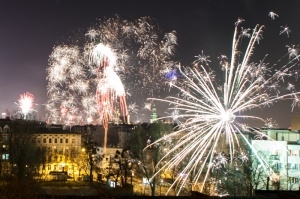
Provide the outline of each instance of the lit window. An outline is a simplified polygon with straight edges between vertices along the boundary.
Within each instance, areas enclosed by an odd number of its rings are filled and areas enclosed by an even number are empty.
[[[9,154],[2,154],[2,159],[4,160],[8,160],[9,158]]]

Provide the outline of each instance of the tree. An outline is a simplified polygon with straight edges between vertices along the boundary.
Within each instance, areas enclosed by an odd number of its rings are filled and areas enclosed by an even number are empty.
[[[160,138],[169,133],[173,130],[173,126],[170,124],[163,123],[159,121],[158,122],[147,124],[136,126],[135,130],[132,133],[130,137],[128,146],[132,153],[136,163],[139,165],[139,170],[143,175],[143,177],[146,177],[149,183],[151,190],[151,195],[154,196],[157,183],[157,176],[153,176],[158,170],[158,162],[162,156],[164,147],[163,148],[164,143],[152,145],[151,144]]]
[[[102,161],[103,157],[103,156],[98,155],[96,152],[96,143],[92,140],[92,136],[91,135],[87,137],[85,143],[84,142],[83,161],[84,165],[86,162],[86,168],[88,168],[89,181],[92,182],[93,182],[93,172],[98,169],[98,166],[101,161]]]
[[[28,177],[35,173],[40,164],[45,164],[45,151],[42,150],[36,147],[35,143],[33,142],[34,138],[34,135],[37,131],[39,127],[39,122],[35,121],[18,120],[14,120],[12,123],[9,146],[10,156],[10,163],[12,167],[12,173],[16,174],[19,178],[23,178]]]

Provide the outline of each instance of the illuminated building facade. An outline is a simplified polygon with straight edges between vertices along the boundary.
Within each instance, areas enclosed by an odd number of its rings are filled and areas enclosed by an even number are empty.
[[[39,173],[46,177],[49,173],[54,171],[63,172],[67,172],[71,176],[75,177],[79,175],[80,160],[81,150],[81,135],[82,134],[63,129],[62,126],[58,125],[56,126],[52,125],[45,128],[40,129],[38,133],[34,135],[33,141],[36,145],[38,147],[45,153],[45,162],[41,164],[39,169]]]
[[[298,130],[284,129],[273,128],[271,129],[261,129],[266,135],[266,140],[252,140],[253,147],[258,154],[261,158],[261,160],[255,159],[252,160],[252,167],[253,177],[252,181],[258,184],[257,189],[260,190],[264,190],[268,189],[272,190],[299,190],[300,184],[300,134]],[[264,173],[269,173],[271,174],[269,178],[265,175],[261,175]],[[262,162],[265,162],[267,166],[264,169]],[[261,177],[260,179],[258,175]]]
[[[11,167],[9,161],[9,154],[10,156],[9,147],[9,141],[11,129],[11,120],[8,118],[1,118],[0,121],[0,132],[1,136],[0,137],[1,149],[0,154],[1,152],[0,163],[0,175],[2,176],[6,175],[10,175],[11,171]]]

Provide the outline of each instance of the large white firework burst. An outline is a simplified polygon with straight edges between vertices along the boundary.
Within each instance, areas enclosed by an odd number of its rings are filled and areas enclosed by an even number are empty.
[[[254,63],[250,59],[253,54],[255,45],[259,42],[262,37],[262,31],[264,27],[257,25],[253,30],[248,44],[245,49],[241,49],[241,42],[243,37],[240,35],[238,29],[241,19],[238,20],[235,29],[232,46],[232,53],[230,61],[224,56],[221,56],[221,70],[222,75],[218,78],[220,73],[216,73],[207,66],[209,57],[202,54],[198,56],[193,67],[180,67],[180,71],[184,77],[183,83],[174,86],[179,92],[180,96],[176,97],[170,96],[165,99],[149,98],[154,101],[165,102],[171,105],[171,110],[176,110],[181,113],[175,117],[179,122],[176,130],[172,133],[158,140],[149,146],[156,145],[164,141],[166,137],[171,138],[176,143],[160,161],[157,166],[158,171],[155,175],[164,170],[173,169],[179,169],[178,173],[183,173],[193,178],[192,183],[201,182],[201,191],[214,167],[211,165],[216,165],[214,157],[221,153],[227,155],[229,164],[244,151],[240,145],[241,140],[251,145],[243,133],[244,132],[245,122],[249,119],[263,121],[263,118],[253,115],[249,115],[249,110],[258,109],[263,109],[278,101],[289,99],[299,99],[299,93],[294,89],[293,91],[286,89],[284,92],[282,88],[286,88],[287,82],[283,80],[288,77],[291,82],[292,74],[298,60],[298,55],[296,54],[288,59],[287,63],[278,68],[278,63],[272,67],[262,61],[258,63]],[[189,178],[178,176],[171,188],[176,185],[179,187],[178,194],[186,182]],[[170,115],[160,119],[172,118],[174,116]],[[217,165],[222,165],[227,164],[227,160]],[[296,100],[294,100],[293,107],[297,105]],[[281,92],[275,91],[281,87]],[[272,175],[272,170],[267,174]],[[244,54],[241,58],[241,50]],[[286,58],[291,51],[286,54]]]

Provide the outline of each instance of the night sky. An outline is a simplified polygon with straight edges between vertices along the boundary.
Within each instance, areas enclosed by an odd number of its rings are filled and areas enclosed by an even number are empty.
[[[113,17],[116,13],[125,19],[134,19],[145,16],[149,16],[156,19],[158,23],[165,32],[176,31],[178,39],[178,50],[176,60],[185,65],[190,65],[195,58],[194,56],[200,54],[202,50],[213,58],[223,54],[230,56],[232,38],[234,29],[234,24],[239,17],[246,19],[242,26],[246,28],[253,28],[257,23],[266,25],[263,38],[253,58],[259,60],[263,58],[265,54],[269,54],[268,58],[270,63],[275,62],[287,51],[286,45],[300,44],[300,27],[299,23],[300,15],[300,1],[286,0],[202,0],[195,1],[179,0],[110,0],[106,1],[98,0],[18,0],[0,0],[0,112],[16,110],[19,97],[21,93],[30,92],[35,96],[36,108],[39,117],[43,119],[45,114],[43,105],[47,100],[47,91],[46,70],[50,53],[55,45],[62,44],[79,33],[84,32],[99,19]],[[290,102],[282,102],[271,107],[258,112],[261,116],[275,119],[281,127],[289,127],[291,112]],[[283,35],[279,37],[280,27],[287,25],[292,29],[289,37]],[[275,20],[270,20],[268,14],[272,10],[280,16]],[[160,116],[164,113],[163,109],[159,109]]]

